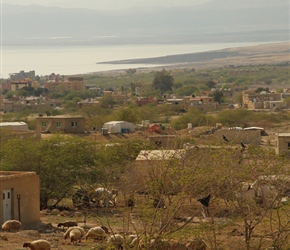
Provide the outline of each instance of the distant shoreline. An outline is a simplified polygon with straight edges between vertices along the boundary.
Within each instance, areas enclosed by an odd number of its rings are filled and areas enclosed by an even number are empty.
[[[246,65],[269,64],[288,63],[290,56],[290,42],[273,42],[275,43],[257,45],[244,47],[228,48],[220,50],[183,54],[149,58],[132,59],[101,62],[104,64],[120,64],[118,65],[127,64],[164,64],[164,66],[134,68],[139,72],[146,72],[154,70],[169,69],[167,70],[175,69],[198,68],[212,68],[228,65]],[[109,70],[109,71],[95,72],[94,74],[103,74],[107,72],[110,74],[115,73],[121,73],[127,70]]]

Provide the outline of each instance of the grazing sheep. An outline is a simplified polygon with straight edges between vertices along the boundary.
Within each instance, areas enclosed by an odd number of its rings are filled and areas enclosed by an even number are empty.
[[[51,248],[50,243],[48,241],[44,240],[34,240],[36,241],[28,242],[23,244],[23,247],[30,248],[32,250],[50,250]]]
[[[67,239],[69,236],[71,231],[75,229],[79,230],[81,233],[81,237],[85,236],[86,233],[84,229],[78,226],[74,227],[72,227],[68,228],[64,234],[64,239]],[[80,240],[79,241],[80,243]]]
[[[131,240],[133,241],[129,242],[129,247],[132,248],[137,248],[140,243],[140,238],[138,237],[135,238]]]
[[[69,234],[70,239],[72,244],[75,245],[76,245],[78,241],[81,242],[81,239],[82,235],[81,231],[75,228],[76,229],[72,229]]]
[[[13,231],[17,231],[19,232],[22,226],[21,222],[17,220],[9,220],[5,222],[2,226],[2,231],[6,231],[11,232],[11,230]]]
[[[132,211],[135,206],[135,200],[133,195],[130,195],[125,201],[126,206],[130,208],[131,210]]]
[[[108,243],[110,243],[114,246],[116,250],[121,250],[123,249],[124,239],[122,236],[123,235],[117,234],[113,234],[115,235],[110,235],[108,239]]]
[[[93,197],[100,206],[109,207],[110,202],[111,203],[116,207],[116,203],[118,194],[118,191],[113,189],[112,191],[107,190],[109,189],[103,188],[97,188],[96,190],[95,188],[95,193]]]
[[[89,238],[93,238],[94,240],[101,241],[105,240],[107,237],[107,236],[109,233],[108,229],[104,226],[100,226],[92,228],[87,232],[87,234],[85,236],[86,241]]]
[[[63,230],[66,226],[68,228],[76,226],[78,226],[77,222],[73,221],[66,221],[62,223],[60,223],[56,226],[59,227],[63,227]]]

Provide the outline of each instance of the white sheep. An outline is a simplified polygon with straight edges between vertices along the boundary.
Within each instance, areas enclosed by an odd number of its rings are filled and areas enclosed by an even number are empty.
[[[107,237],[107,236],[109,233],[108,229],[104,226],[100,226],[92,228],[91,228],[87,233],[85,236],[86,241],[89,238],[93,238],[94,240],[101,241],[105,240]]]
[[[95,188],[95,193],[93,199],[94,197],[100,206],[101,204],[105,207],[108,207],[110,203],[113,203],[114,207],[116,207],[117,198],[118,194],[118,191],[116,190],[109,191],[108,189],[104,188],[97,188],[96,190]]]
[[[68,228],[64,234],[64,239],[67,239],[69,236],[71,231],[75,229],[79,230],[81,233],[81,237],[85,236],[86,232],[85,231],[82,227],[78,226],[74,226],[76,227],[72,227]],[[80,243],[80,240],[79,241]]]
[[[11,232],[11,230],[14,231],[20,231],[20,230],[22,226],[21,222],[17,220],[9,220],[5,222],[2,226],[2,230],[5,231]]]
[[[128,235],[124,235],[124,245],[128,248],[137,248],[139,244],[140,238],[141,237],[136,234],[130,234]]]
[[[78,241],[81,242],[82,235],[81,231],[75,228],[76,229],[72,229],[69,233],[69,236],[72,244],[75,245],[76,245]]]
[[[140,238],[138,237],[135,238],[131,240],[133,241],[129,242],[129,247],[132,248],[137,248],[140,243]]]
[[[50,250],[51,248],[50,243],[48,241],[44,240],[40,239],[42,240],[36,240],[31,242],[27,242],[23,244],[23,247],[30,248],[32,250]]]
[[[124,239],[122,235],[118,234],[112,234],[114,235],[110,235],[107,241],[108,241],[109,245],[110,243],[116,248],[114,249],[121,250],[123,249]]]

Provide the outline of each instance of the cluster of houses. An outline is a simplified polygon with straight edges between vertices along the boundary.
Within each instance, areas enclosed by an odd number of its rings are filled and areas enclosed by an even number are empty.
[[[20,219],[24,225],[34,223],[40,220],[39,208],[40,184],[39,176],[32,172],[14,172],[0,171],[0,192],[3,198],[0,201],[0,206],[2,209],[0,213],[0,224],[9,219]],[[48,116],[40,116],[36,118],[36,127],[35,131],[29,130],[27,124],[20,122],[12,122],[0,123],[1,136],[1,140],[8,140],[11,138],[33,138],[38,141],[43,133],[66,133],[79,134],[87,132],[86,123],[84,116],[71,116],[67,115],[57,116]],[[149,164],[149,161],[161,161],[167,157],[178,156],[185,151],[178,148],[176,135],[171,135],[163,133],[163,126],[160,124],[152,124],[146,123],[147,132],[152,134],[147,138],[158,149],[150,151],[141,151],[135,161],[140,165]],[[169,105],[175,105],[181,110],[187,111],[191,106],[204,111],[217,111],[223,106],[214,101],[214,97],[207,95],[183,97],[179,98],[173,95],[165,95],[163,100],[158,100],[154,98],[146,98],[138,97],[136,104],[140,106],[150,103],[165,103]],[[249,90],[243,90],[243,96],[242,107],[250,109],[289,109],[289,103],[284,100],[290,97],[290,91],[286,90],[282,93],[257,92]],[[0,95],[0,109],[5,112],[22,111],[29,108],[36,111],[45,109],[61,107],[63,103],[59,100],[54,100],[44,97],[17,98],[12,100],[6,100]],[[261,137],[265,132],[262,128],[253,128],[244,129],[225,129],[221,128],[214,131],[213,136],[222,142],[226,138],[237,145],[241,143],[259,145],[261,142]],[[52,92],[59,89],[68,90],[76,90],[85,89],[85,85],[82,77],[74,77],[66,79],[62,77],[54,75],[44,84],[45,88]],[[37,88],[39,84],[34,80],[36,72],[19,72],[23,80],[19,80],[14,74],[10,81],[2,84],[2,89],[12,90],[16,90],[26,86]],[[135,124],[124,121],[112,121],[104,124],[101,131],[104,136],[108,134],[135,133]],[[282,155],[290,155],[290,133],[280,133],[276,135],[276,142],[275,149],[277,154]],[[115,94],[111,91],[104,91],[102,95],[110,95],[124,101],[128,99],[128,94]],[[87,105],[92,106],[99,102],[92,99],[78,102],[79,107],[81,108]],[[227,96],[232,96],[233,92],[229,89],[221,89],[220,91]],[[101,92],[99,88],[94,90]]]
[[[247,90],[239,88],[225,88],[213,89],[208,92],[202,93],[197,96],[196,95],[179,97],[175,95],[164,95],[161,100],[151,97],[142,97],[142,93],[138,94],[140,91],[138,86],[135,90],[137,97],[135,103],[140,106],[150,103],[174,105],[181,111],[187,111],[191,106],[206,112],[210,112],[228,108],[241,107],[249,109],[288,109],[290,105],[290,89],[284,89],[283,93],[279,93],[266,91],[257,92],[254,90]],[[58,91],[71,91],[88,89],[94,92],[99,96],[106,96],[110,95],[117,102],[123,101],[125,104],[131,97],[125,93],[116,93],[112,91],[107,91],[90,85],[86,85],[83,77],[78,76],[65,78],[66,77],[54,73],[48,76],[45,82],[40,85],[35,76],[35,71],[24,72],[20,71],[19,73],[11,74],[10,79],[6,80],[1,83],[1,92],[10,91],[15,91],[27,87],[33,87],[34,89],[43,88],[47,89],[51,93]],[[52,99],[45,97],[14,97],[8,100],[2,95],[0,95],[0,110],[6,112],[18,112],[27,109],[31,109],[35,111],[39,111],[51,108],[61,107],[62,103],[61,100]],[[235,93],[242,92],[242,103],[236,104],[225,104],[216,102],[213,96],[217,90],[224,98],[231,100]],[[80,108],[87,105],[94,105],[99,102],[95,99],[82,101],[78,103]]]

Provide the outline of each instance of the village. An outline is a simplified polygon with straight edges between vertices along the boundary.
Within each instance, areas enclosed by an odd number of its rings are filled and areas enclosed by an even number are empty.
[[[227,65],[218,69],[196,70],[190,69],[163,70],[149,73],[130,71],[104,76],[103,80],[111,83],[106,86],[97,82],[101,76],[69,76],[54,74],[41,78],[33,71],[15,73],[1,82],[2,94],[0,98],[1,120],[1,154],[0,191],[3,195],[0,204],[0,224],[10,220],[21,221],[21,230],[0,233],[0,249],[21,249],[24,242],[42,239],[49,241],[51,249],[200,249],[286,249],[290,241],[288,232],[290,132],[289,114],[290,102],[289,78],[278,81],[289,73],[289,64],[265,66],[243,66]],[[60,228],[57,224],[72,221],[83,228],[86,234],[94,227],[106,227],[109,233],[100,240],[99,235],[91,237],[83,235],[77,240],[64,239],[65,229]],[[273,82],[259,81],[251,85],[226,83],[225,75],[234,82],[263,74],[264,68],[270,72]],[[181,83],[187,73],[194,81],[199,78],[198,88],[192,83]],[[129,235],[134,235],[139,243],[133,245]],[[106,195],[96,195],[99,188],[106,191]],[[115,235],[121,235],[121,243],[114,242]],[[117,83],[123,79],[127,85]]]

